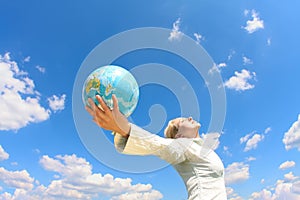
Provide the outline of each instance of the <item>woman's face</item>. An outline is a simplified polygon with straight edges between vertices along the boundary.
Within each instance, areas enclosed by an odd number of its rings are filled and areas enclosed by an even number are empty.
[[[191,118],[193,117],[188,117],[190,118],[177,118],[173,120],[173,122],[178,129],[178,131],[176,135],[175,134],[175,138],[194,138],[199,136],[198,133],[198,131],[201,125],[196,121]]]

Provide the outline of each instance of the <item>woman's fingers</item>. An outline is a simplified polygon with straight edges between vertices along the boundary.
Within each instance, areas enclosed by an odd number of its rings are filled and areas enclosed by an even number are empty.
[[[110,109],[103,100],[100,96],[101,95],[96,95],[96,99],[99,103],[104,112],[106,112],[110,111]]]
[[[127,119],[120,113],[118,105],[118,101],[115,95],[112,96],[113,104],[114,104],[113,109],[113,110],[108,107],[102,98],[98,95],[96,95],[96,99],[99,103],[99,106],[96,105],[94,101],[90,98],[89,97],[88,102],[90,106],[86,106],[86,109],[93,118],[93,120],[96,124],[105,129],[113,131],[123,133],[123,131],[125,135],[130,131],[128,130],[127,132],[127,129],[130,129],[130,125],[128,123]],[[122,130],[126,129],[126,133]]]
[[[106,118],[106,114],[110,114],[108,113],[106,113],[101,109],[97,106],[91,98],[90,99],[89,97],[88,102],[90,106],[86,106],[86,109],[93,118],[94,121],[96,122],[100,120],[100,121],[104,121]]]
[[[94,112],[89,106],[85,106],[85,108],[91,116],[94,116]]]
[[[113,105],[113,109],[115,110],[119,110],[118,101],[118,100],[115,94],[112,95]]]

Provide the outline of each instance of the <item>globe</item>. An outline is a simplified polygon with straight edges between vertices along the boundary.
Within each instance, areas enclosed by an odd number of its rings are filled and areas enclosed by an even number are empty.
[[[113,106],[112,95],[115,94],[118,100],[118,104],[120,112],[127,117],[131,115],[136,108],[139,96],[139,88],[137,83],[134,77],[130,72],[123,68],[118,66],[112,65],[108,65],[100,67],[95,70],[89,75],[85,81],[82,92],[82,98],[85,105],[90,106],[88,102],[88,98],[92,98],[96,104],[96,105],[100,106],[98,101],[95,99],[96,95],[100,95],[108,107],[112,110]]]

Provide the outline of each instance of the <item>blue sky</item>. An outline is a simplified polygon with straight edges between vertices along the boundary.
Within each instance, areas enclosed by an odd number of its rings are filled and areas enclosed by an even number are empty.
[[[97,199],[105,200],[144,199],[186,199],[187,195],[183,182],[171,166],[145,173],[130,173],[110,167],[96,159],[86,148],[80,138],[73,119],[72,95],[77,74],[83,61],[98,44],[119,33],[130,29],[148,27],[159,27],[171,29],[166,42],[181,44],[182,34],[187,35],[203,46],[216,64],[211,70],[221,74],[226,94],[226,116],[222,133],[218,140],[216,151],[224,162],[228,197],[233,200],[244,199],[300,199],[300,97],[299,88],[300,82],[299,53],[300,15],[298,11],[300,4],[297,0],[283,1],[259,1],[233,0],[224,2],[212,0],[176,1],[171,0],[165,1],[94,1],[30,1],[2,1],[0,9],[0,193],[0,199]],[[123,55],[114,62],[130,70],[135,66],[147,63],[161,63],[174,69],[185,77],[191,84],[201,105],[200,113],[201,133],[206,134],[211,117],[210,100],[205,81],[183,60],[167,52],[146,49]],[[177,116],[180,109],[175,95],[166,88],[155,85],[147,85],[140,88],[140,101],[132,118],[139,126],[146,126],[149,122],[148,110],[153,105],[160,104],[165,108],[167,119]],[[154,94],[158,94],[156,98],[152,98]]]

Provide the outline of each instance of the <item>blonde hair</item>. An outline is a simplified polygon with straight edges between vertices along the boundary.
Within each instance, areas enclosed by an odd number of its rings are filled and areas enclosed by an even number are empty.
[[[172,120],[167,124],[169,125],[165,128],[164,132],[164,136],[167,138],[175,138],[176,133],[177,135],[178,129],[178,128],[174,122],[174,120]]]

